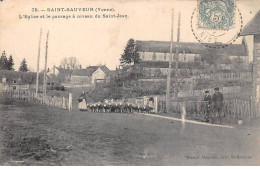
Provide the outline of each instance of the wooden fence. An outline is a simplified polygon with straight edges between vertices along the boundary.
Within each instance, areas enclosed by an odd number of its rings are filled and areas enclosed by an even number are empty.
[[[199,74],[199,76],[197,77],[204,79],[206,78],[211,79],[217,78],[218,79],[229,79],[227,80],[235,79],[233,80],[238,79],[244,79],[242,80],[250,79],[248,80],[252,79],[252,73],[250,72],[230,72],[226,73],[225,72],[221,73],[211,74]]]
[[[214,93],[214,89],[212,88],[208,88],[210,89],[198,90],[193,90],[183,91],[179,91],[178,96],[179,97],[190,97],[199,96],[203,96],[205,95],[205,91],[209,91],[210,93]],[[221,87],[219,88],[220,92],[224,93],[222,94],[233,93],[240,93],[241,89],[241,87],[239,86],[229,86],[227,87]]]
[[[235,99],[237,100],[232,100],[224,101],[222,112],[223,110],[223,113],[224,117],[230,120],[235,118],[238,119],[245,119],[257,117],[260,115],[260,102],[256,101],[247,101],[239,100]],[[182,112],[182,108],[184,105],[186,112],[187,115],[205,115],[205,112],[206,102],[200,101],[188,101],[184,102],[171,102],[171,112],[179,114],[184,113]],[[165,113],[166,111],[166,105],[165,101],[159,101],[158,104],[158,112],[161,113]]]
[[[72,110],[72,96],[70,92],[68,96],[69,97],[62,97],[45,95],[39,92],[37,97],[35,96],[35,92],[27,90],[6,90],[8,91],[4,91],[0,92],[0,95],[5,99],[11,99],[18,100],[22,101],[35,103],[42,104],[59,108],[64,109]]]
[[[179,98],[192,97],[203,97],[205,95],[205,91],[209,91],[211,95],[212,94],[214,93],[214,88],[207,88],[209,89],[197,90],[185,90],[187,91],[182,90],[178,92],[178,96]],[[224,94],[240,93],[241,91],[241,87],[239,86],[228,86],[226,87],[219,87],[219,91],[223,93]],[[164,95],[160,95],[159,94],[158,99],[163,101],[167,98],[165,98],[165,94]]]

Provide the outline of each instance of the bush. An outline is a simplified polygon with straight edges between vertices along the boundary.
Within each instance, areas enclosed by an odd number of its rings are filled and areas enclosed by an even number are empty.
[[[65,91],[65,88],[62,84],[59,88],[59,90],[64,91]]]
[[[65,91],[65,87],[62,85],[57,83],[55,84],[54,85],[50,87],[49,85],[47,88],[47,89],[52,90],[56,90]]]

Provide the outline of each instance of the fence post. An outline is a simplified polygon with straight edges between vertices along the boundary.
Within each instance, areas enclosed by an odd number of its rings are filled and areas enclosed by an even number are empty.
[[[155,113],[158,113],[158,96],[155,96],[154,99],[154,105]]]
[[[62,97],[62,109],[66,109],[66,101],[65,97]]]
[[[72,93],[69,93],[69,101],[68,110],[71,111],[72,109]]]

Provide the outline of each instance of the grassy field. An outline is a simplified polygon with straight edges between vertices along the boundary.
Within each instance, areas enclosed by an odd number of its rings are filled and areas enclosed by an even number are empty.
[[[185,128],[181,122],[138,114],[95,113],[88,112],[60,110],[42,105],[4,101],[0,101],[0,165],[260,165],[260,134],[259,119],[255,119],[242,126],[234,126],[233,129],[186,123]]]

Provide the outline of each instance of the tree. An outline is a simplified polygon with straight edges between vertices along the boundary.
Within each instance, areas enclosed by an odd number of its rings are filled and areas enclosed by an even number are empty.
[[[217,65],[220,64],[230,64],[231,62],[228,56],[229,55],[224,54],[221,50],[217,49],[208,49],[202,54],[201,55],[201,61],[204,62],[205,62],[213,66],[215,70],[217,69]]]
[[[242,58],[240,57],[236,57],[238,58],[234,58],[231,62],[232,65],[235,70],[242,70],[240,69],[244,68],[244,62]]]
[[[71,69],[78,69],[80,66],[79,62],[76,57],[72,57],[68,58],[68,63]]]
[[[204,62],[208,63],[208,64],[216,66],[217,65],[217,61],[219,58],[220,57],[218,53],[215,49],[206,49],[208,50],[204,52],[201,56],[201,61]]]
[[[5,51],[3,51],[3,52],[0,59],[0,70],[8,70],[8,62]]]
[[[29,70],[27,66],[27,62],[26,62],[25,58],[24,58],[20,65],[19,70],[19,71],[24,72],[28,72]]]
[[[128,40],[127,44],[124,50],[124,52],[121,56],[120,60],[120,64],[122,65],[134,63],[134,64],[139,63],[140,59],[140,56],[135,42],[134,39],[130,38],[132,39]]]
[[[76,69],[80,68],[80,66],[79,62],[76,57],[71,57],[69,58],[63,58],[60,62],[60,67],[66,69],[70,69],[68,68],[72,69]]]
[[[10,55],[8,61],[8,67],[7,65],[8,70],[14,70],[13,66],[14,64],[13,60],[12,55]]]
[[[67,58],[63,58],[60,62],[60,67],[66,69],[68,64],[68,62]]]

